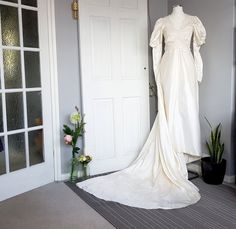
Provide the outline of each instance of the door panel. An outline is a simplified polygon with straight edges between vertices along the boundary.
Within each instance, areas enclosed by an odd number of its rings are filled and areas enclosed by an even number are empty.
[[[54,180],[53,154],[51,128],[51,107],[49,102],[51,97],[48,41],[47,0],[29,1],[21,1],[0,1],[0,8],[0,80],[1,84],[0,93],[0,194],[0,201],[21,193],[51,182]]]
[[[92,56],[93,76],[95,80],[110,79],[111,77],[111,36],[110,38],[111,32],[111,28],[110,19],[105,17],[91,17],[90,20],[91,36]]]
[[[130,97],[126,98],[123,98],[123,114],[124,124],[123,128],[124,134],[123,133],[124,150],[121,155],[133,154],[135,156],[139,149],[140,143],[142,139],[141,138],[141,128],[140,124],[141,120],[140,114],[141,116],[141,109],[140,98],[138,97]],[[129,111],[130,112],[125,112],[125,111]]]
[[[138,63],[137,37],[138,36],[137,29],[137,24],[136,20],[132,19],[120,19],[120,23],[119,25],[121,33],[120,41],[121,53],[121,59],[122,77],[127,79],[130,78],[136,78],[140,76],[137,71],[137,66],[141,63]]]
[[[90,170],[91,174],[95,174],[105,172],[118,170],[127,167],[136,157],[146,139],[149,132],[149,105],[148,82],[148,55],[147,0],[102,0],[80,0],[80,13],[79,26],[81,61],[82,89],[83,101],[83,111],[85,114],[86,130],[85,135],[85,153],[93,155],[93,160],[90,165]]]
[[[139,1],[137,0],[127,0],[129,1],[125,0],[122,0],[121,3],[121,7],[123,8],[134,9],[138,9],[138,5]]]
[[[95,99],[94,102],[94,113],[93,111],[94,117],[94,122],[95,126],[94,127],[95,145],[94,150],[95,148],[96,153],[94,156],[95,161],[96,160],[101,160],[105,158],[113,158],[115,155],[115,151],[114,146],[115,142],[114,135],[114,103],[113,99]],[[111,144],[107,144],[108,141]]]
[[[99,0],[101,1],[95,0],[87,0],[87,3],[86,4],[94,6],[110,6],[110,1],[112,0]]]

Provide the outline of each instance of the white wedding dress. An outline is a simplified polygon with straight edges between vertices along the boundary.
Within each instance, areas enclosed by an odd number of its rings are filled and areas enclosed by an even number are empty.
[[[197,187],[188,180],[188,176],[186,163],[199,159],[201,154],[200,145],[199,111],[198,96],[198,83],[202,78],[202,60],[199,51],[200,47],[205,41],[206,32],[201,22],[196,16],[192,16],[185,14],[186,17],[180,28],[176,28],[169,15],[156,21],[155,27],[150,40],[150,45],[153,49],[154,72],[158,91],[158,114],[155,120],[149,136],[140,153],[136,160],[126,169],[111,174],[90,179],[77,183],[77,186],[94,195],[101,199],[118,202],[130,206],[149,209],[158,209],[156,208],[168,209],[184,207],[195,203],[201,198]],[[162,49],[163,37],[165,42],[165,51],[162,56]],[[191,51],[191,44],[193,34],[193,55]]]

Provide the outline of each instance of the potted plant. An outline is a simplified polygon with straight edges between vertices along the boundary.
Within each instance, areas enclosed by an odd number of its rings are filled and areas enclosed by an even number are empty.
[[[80,148],[77,146],[77,142],[78,138],[83,136],[84,131],[84,127],[85,123],[84,124],[83,118],[80,113],[78,107],[75,107],[76,111],[71,114],[70,117],[70,121],[73,126],[72,128],[67,125],[63,125],[63,131],[65,135],[64,138],[65,143],[70,146],[71,146],[72,150],[71,168],[70,177],[70,181],[72,182],[76,182],[77,178],[79,161],[76,155],[79,155]]]
[[[207,122],[211,129],[210,136],[208,141],[206,141],[206,145],[208,149],[209,153],[209,157],[202,158],[201,161],[202,176],[204,181],[205,182],[209,184],[222,184],[224,177],[226,169],[226,160],[222,158],[224,151],[224,143],[221,142],[221,124],[222,123],[218,124],[214,129],[208,120],[206,119]]]

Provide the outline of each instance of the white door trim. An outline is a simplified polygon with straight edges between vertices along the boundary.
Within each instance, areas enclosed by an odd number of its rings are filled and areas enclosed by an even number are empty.
[[[58,78],[57,59],[56,36],[55,12],[55,0],[49,0],[48,2],[47,0],[48,8],[48,23],[49,33],[48,37],[49,41],[49,51],[50,55],[49,57],[50,65],[51,87],[51,91],[52,97],[51,95],[52,113],[52,131],[53,138],[54,170],[54,180],[57,181],[61,181],[62,179],[61,164],[61,152],[60,141],[61,143],[60,134],[60,130],[59,105],[59,95]]]

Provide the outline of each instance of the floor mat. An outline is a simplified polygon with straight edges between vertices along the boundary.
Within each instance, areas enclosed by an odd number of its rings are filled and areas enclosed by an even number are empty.
[[[236,189],[225,185],[209,185],[203,182],[201,178],[196,178],[191,181],[200,189],[201,199],[197,204],[183,208],[170,210],[154,209],[150,210],[131,207],[110,201],[104,201],[86,192],[79,188],[74,184],[69,182],[65,182],[67,186],[71,188],[75,193],[115,227],[119,229],[126,229],[130,228],[137,229],[171,229],[195,228],[200,229],[208,228],[221,229],[226,228],[230,229],[236,228]]]

